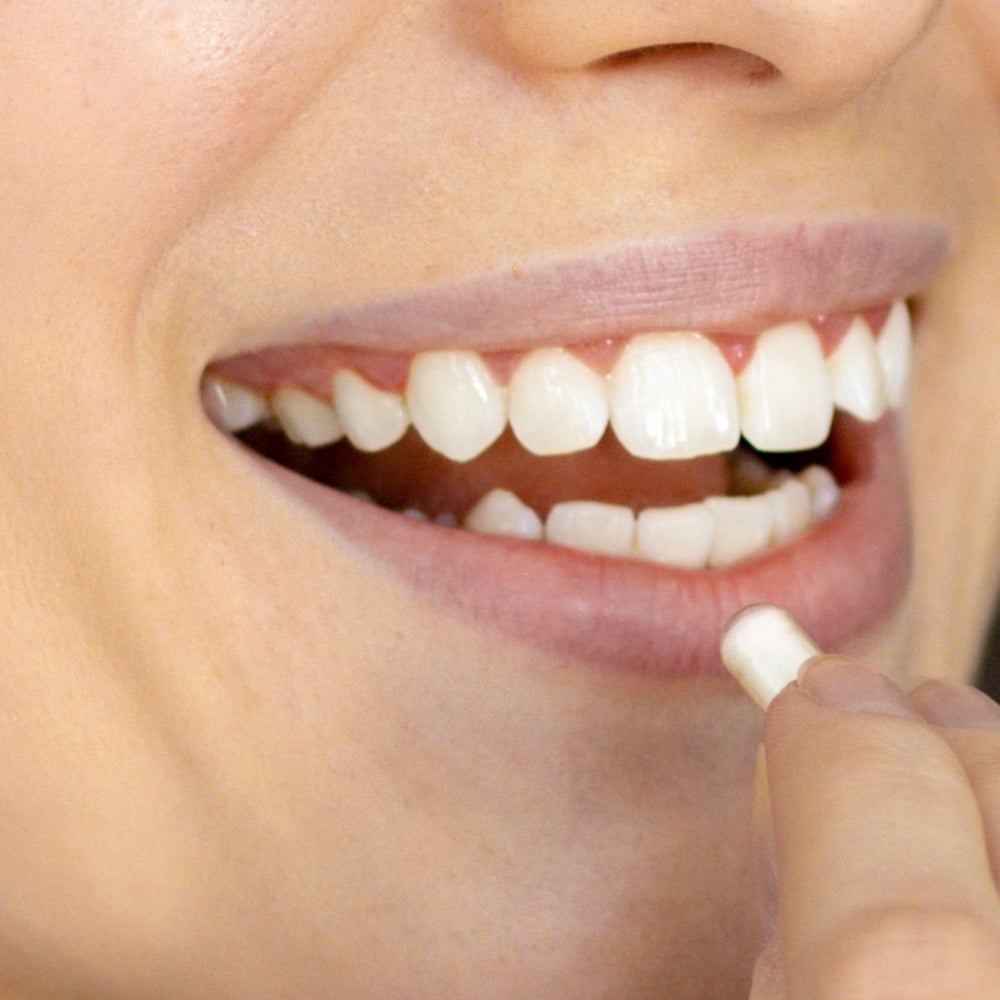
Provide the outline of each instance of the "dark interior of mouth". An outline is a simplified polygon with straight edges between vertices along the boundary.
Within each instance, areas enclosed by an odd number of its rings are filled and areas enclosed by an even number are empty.
[[[635,510],[697,502],[709,496],[754,494],[766,490],[779,470],[795,472],[812,464],[826,465],[837,476],[834,449],[830,443],[816,450],[781,454],[763,454],[744,442],[733,452],[677,461],[653,461],[636,458],[624,450],[610,431],[593,449],[564,456],[538,457],[524,450],[509,430],[477,459],[457,464],[429,448],[412,429],[399,443],[378,453],[362,453],[345,441],[316,450],[293,444],[280,431],[260,425],[238,435],[245,444],[271,460],[314,481],[344,492],[363,492],[381,506],[395,510],[418,509],[431,518],[452,514],[460,521],[483,496],[495,487],[509,490],[543,516],[554,504],[566,501],[587,500],[626,505]]]

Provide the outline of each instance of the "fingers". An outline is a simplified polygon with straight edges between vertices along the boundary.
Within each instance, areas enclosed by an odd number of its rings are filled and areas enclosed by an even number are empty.
[[[915,702],[884,678],[851,661],[826,656],[813,662],[799,685],[792,685],[773,702],[765,721],[765,744],[777,877],[780,955],[759,968],[754,997],[766,998],[968,997],[1000,997],[1000,914],[976,781],[988,782],[996,799],[1000,768],[984,768],[980,780],[970,777],[965,764],[983,758],[983,745],[951,728],[943,733],[919,716]]]
[[[913,691],[912,701],[924,719],[940,728],[940,735],[949,744],[965,771],[980,809],[987,847],[995,882],[1000,878],[1000,705],[981,692],[964,685],[930,681]]]

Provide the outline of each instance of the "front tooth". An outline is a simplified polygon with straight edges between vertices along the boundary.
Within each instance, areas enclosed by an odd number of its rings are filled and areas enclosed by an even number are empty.
[[[876,347],[881,363],[885,387],[890,407],[899,408],[905,400],[908,385],[912,346],[912,327],[909,312],[905,302],[897,301],[893,305],[876,342]]]
[[[736,395],[732,372],[718,348],[699,333],[642,334],[631,340],[614,366],[609,379],[611,423],[620,442],[634,456],[651,459],[680,459],[732,450],[738,442],[740,430]]]
[[[882,416],[886,409],[888,401],[878,352],[869,327],[863,318],[856,317],[834,351],[827,360],[835,406],[865,421],[873,421]]]
[[[467,461],[477,456],[498,438],[505,428],[507,416],[504,396],[482,358],[473,352],[461,351],[430,351],[417,354],[411,365],[407,389],[407,400],[413,425],[428,446],[456,462]]]
[[[822,444],[828,436],[833,416],[833,401],[830,380],[818,337],[810,325],[803,321],[776,326],[760,335],[750,362],[737,378],[741,424],[744,437],[759,450],[774,452],[806,450]]]
[[[764,494],[771,505],[773,522],[771,542],[778,544],[795,537],[807,529],[811,522],[811,498],[807,486],[796,478],[790,478],[780,486]]]
[[[543,536],[543,525],[537,513],[525,504],[512,492],[502,489],[495,489],[487,493],[472,509],[463,520],[463,527],[469,530],[483,533],[496,534],[534,540],[541,540]]]
[[[296,387],[287,386],[279,389],[273,394],[271,402],[273,410],[286,436],[295,443],[315,448],[330,444],[342,438],[344,433],[340,421],[331,405]]]
[[[525,448],[536,455],[557,455],[588,449],[599,441],[607,427],[609,411],[604,379],[579,359],[561,348],[549,348],[531,352],[519,365],[508,385],[509,420],[514,433]]]
[[[676,507],[652,508],[645,509],[638,515],[636,528],[637,552],[640,558],[679,568],[700,569],[707,565],[714,539],[716,519],[705,503],[695,503]]]
[[[358,449],[365,452],[375,452],[388,447],[400,440],[407,430],[409,419],[402,398],[393,392],[378,389],[357,373],[349,369],[341,369],[333,376],[333,392],[336,410],[349,440]]]
[[[545,537],[548,542],[588,551],[617,556],[629,556],[633,554],[635,530],[635,517],[631,509],[627,507],[588,501],[559,503],[551,508],[545,523]]]
[[[244,430],[268,418],[271,414],[267,400],[262,396],[234,382],[222,378],[206,377],[204,385],[204,397],[211,413],[221,428],[229,432],[234,433]]]
[[[762,551],[770,545],[773,522],[773,507],[765,494],[752,497],[709,497],[704,502],[715,518],[715,533],[708,561],[710,567],[724,567]]]

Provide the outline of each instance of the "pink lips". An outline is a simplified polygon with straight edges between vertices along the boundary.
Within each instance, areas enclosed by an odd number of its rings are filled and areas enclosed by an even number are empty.
[[[448,613],[462,616],[561,657],[606,668],[671,676],[722,675],[717,646],[724,624],[741,606],[761,602],[783,605],[823,647],[835,648],[877,624],[897,604],[907,580],[909,545],[908,517],[901,453],[892,419],[887,418],[871,428],[844,420],[836,446],[851,469],[835,516],[795,541],[724,570],[680,571],[637,561],[598,556],[534,542],[524,542],[418,523],[349,497],[258,458],[263,473],[273,477],[335,534],[340,543]]]
[[[242,346],[244,351],[285,344],[326,342],[400,352],[449,347],[486,351],[529,348],[547,344],[575,344],[659,329],[695,329],[704,332],[755,332],[780,321],[853,311],[912,295],[926,285],[947,254],[948,236],[939,226],[907,220],[720,231],[637,241],[584,257],[519,262],[492,273],[374,303],[350,306],[290,323]]]
[[[413,590],[416,598],[557,656],[596,666],[670,676],[722,675],[716,644],[725,620],[745,604],[764,601],[785,606],[821,644],[835,647],[875,626],[897,604],[907,581],[909,534],[903,463],[893,419],[869,426],[838,417],[831,449],[844,490],[836,515],[797,540],[724,570],[691,572],[421,524],[345,496],[256,457],[266,487],[276,484],[331,531],[336,541]],[[912,294],[926,284],[945,256],[948,241],[940,228],[921,223],[880,221],[744,233],[733,231],[632,244],[597,257],[532,266],[294,324],[247,349],[293,343],[338,343],[406,353],[424,347],[460,346],[488,350],[552,343],[573,343],[657,328],[755,331],[772,322],[860,308]]]

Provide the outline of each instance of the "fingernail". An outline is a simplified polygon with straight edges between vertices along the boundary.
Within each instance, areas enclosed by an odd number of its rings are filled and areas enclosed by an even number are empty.
[[[981,691],[964,685],[933,680],[922,683],[912,694],[911,698],[917,710],[925,720],[936,726],[959,728],[1000,728],[1000,706]]]
[[[799,678],[800,687],[816,701],[828,708],[850,712],[883,714],[915,719],[919,717],[907,695],[887,677],[849,658],[833,655],[812,659],[806,666]]]

